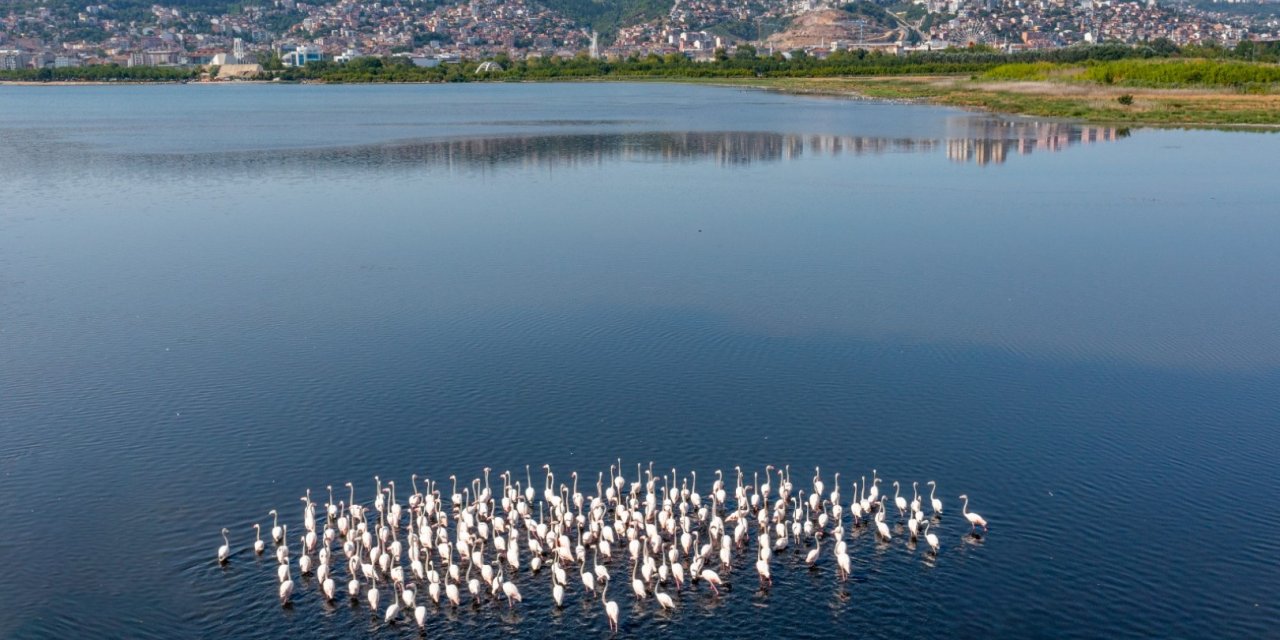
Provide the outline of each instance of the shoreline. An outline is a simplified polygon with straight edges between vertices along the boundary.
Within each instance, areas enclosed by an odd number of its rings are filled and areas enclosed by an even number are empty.
[[[972,76],[943,75],[937,76],[878,76],[800,77],[777,78],[588,76],[514,81],[480,81],[485,82],[545,83],[621,82],[693,84],[770,91],[803,96],[819,96],[900,104],[924,104],[960,108],[999,115],[1023,117],[1042,117],[1090,124],[1151,127],[1230,128],[1264,131],[1280,130],[1280,94],[1248,94],[1216,88],[1140,88],[1064,82],[979,80]],[[28,86],[253,85],[355,85],[367,83],[285,82],[269,80],[238,80],[234,81],[0,81],[0,86]],[[431,85],[439,82],[384,82],[367,84]]]

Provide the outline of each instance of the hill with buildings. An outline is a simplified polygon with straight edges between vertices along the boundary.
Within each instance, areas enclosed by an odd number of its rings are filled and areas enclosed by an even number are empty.
[[[805,49],[818,56],[849,48],[876,48],[891,53],[952,47],[981,47],[1008,52],[1057,48],[1076,44],[1169,42],[1179,46],[1237,46],[1240,42],[1280,40],[1280,19],[1267,13],[1214,11],[1189,4],[1164,4],[1159,0],[803,0],[287,0],[0,0],[0,70],[112,64],[123,66],[169,66],[258,63],[267,68],[317,62],[342,62],[368,56],[400,56],[420,66],[503,56],[513,59],[565,58],[589,52],[608,57],[681,55],[696,60],[710,60],[718,50],[749,43],[766,50]]]

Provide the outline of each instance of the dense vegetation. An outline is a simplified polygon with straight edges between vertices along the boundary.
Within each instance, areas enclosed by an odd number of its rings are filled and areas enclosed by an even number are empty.
[[[985,72],[982,76],[987,79],[1024,81],[1042,80],[1081,81],[1109,85],[1140,87],[1233,87],[1251,89],[1260,89],[1280,82],[1280,66],[1229,60],[1197,59],[1090,61],[1081,65],[1041,62],[1000,65]]]
[[[70,81],[75,82],[173,82],[193,79],[199,75],[199,70],[170,67],[126,67],[112,64],[69,68],[0,70],[0,80],[34,82]]]
[[[1084,79],[1105,84],[1116,84],[1128,86],[1169,87],[1190,86],[1232,86],[1239,87],[1280,82],[1280,66],[1232,61],[1204,60],[1179,60],[1175,61],[1116,61],[1085,66],[1083,74]]]

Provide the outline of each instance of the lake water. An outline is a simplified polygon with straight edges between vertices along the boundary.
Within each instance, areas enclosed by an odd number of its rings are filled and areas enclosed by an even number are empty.
[[[1280,136],[1262,133],[1120,129],[981,115],[955,110],[683,85],[574,84],[369,87],[260,86],[0,87],[0,637],[419,637],[411,621],[392,627],[343,599],[331,606],[302,578],[290,609],[276,604],[275,558],[252,553],[253,524],[280,508],[293,533],[301,531],[301,494],[352,481],[368,502],[376,474],[407,487],[414,472],[442,482],[531,465],[592,479],[617,459],[699,472],[707,492],[713,471],[791,464],[795,486],[808,492],[815,465],[844,492],[874,468],[886,482],[937,480],[946,506],[936,559],[902,538],[878,544],[865,526],[848,535],[854,576],[840,583],[828,551],[813,573],[790,551],[774,558],[775,587],[761,592],[749,557],[740,559],[719,599],[702,586],[682,593],[675,614],[635,601],[624,577],[616,588],[623,637],[1238,637],[1274,636],[1280,623],[1280,186],[1274,174]],[[547,573],[517,576],[527,599],[510,612],[502,601],[429,613],[429,637],[607,636],[602,607],[571,580],[566,610],[551,610]],[[992,528],[971,538],[956,497],[966,491]],[[225,525],[235,554],[224,568],[214,558]]]

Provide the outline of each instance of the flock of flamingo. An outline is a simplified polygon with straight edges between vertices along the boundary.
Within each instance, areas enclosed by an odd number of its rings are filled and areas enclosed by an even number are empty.
[[[846,580],[852,570],[845,527],[873,527],[880,544],[890,544],[895,534],[885,520],[893,510],[910,544],[923,537],[931,554],[939,553],[939,538],[929,528],[940,521],[944,507],[931,480],[927,504],[914,481],[909,502],[896,481],[892,498],[881,492],[879,475],[853,483],[849,498],[841,495],[839,472],[828,486],[816,468],[810,492],[793,485],[789,467],[769,467],[746,482],[742,470],[735,466],[736,482],[729,486],[719,470],[708,494],[699,494],[696,471],[686,478],[638,468],[629,482],[620,461],[610,467],[608,480],[598,473],[594,494],[583,495],[576,471],[568,484],[558,484],[550,467],[545,465],[541,497],[526,466],[524,487],[510,471],[501,473],[497,496],[490,487],[490,469],[460,488],[456,476],[449,476],[451,490],[447,496],[435,482],[414,475],[407,504],[400,504],[395,482],[374,477],[377,487],[370,506],[357,502],[354,485],[346,482],[347,500],[334,501],[333,486],[319,516],[309,489],[303,498],[303,533],[298,537],[296,563],[288,539],[288,528],[273,509],[270,535],[278,565],[278,602],[289,607],[295,591],[294,565],[301,576],[313,575],[323,598],[332,602],[340,597],[336,567],[345,564],[346,598],[367,603],[375,616],[385,592],[384,621],[391,625],[411,616],[420,628],[426,624],[428,599],[433,607],[459,607],[464,600],[505,599],[509,608],[523,600],[516,579],[527,566],[526,584],[547,569],[555,607],[562,607],[571,583],[581,583],[581,597],[599,598],[613,632],[618,630],[619,604],[608,597],[609,586],[619,577],[610,568],[616,555],[626,554],[631,591],[639,601],[652,597],[662,609],[675,609],[681,593],[700,580],[718,597],[738,557],[754,555],[754,568],[762,589],[771,585],[773,555],[789,550],[812,569],[822,562],[823,543],[829,541],[838,579]],[[968,509],[967,495],[961,512],[974,532],[988,521]],[[231,558],[229,531],[224,528],[216,559],[223,564]],[[254,553],[263,554],[267,546],[257,523]]]

